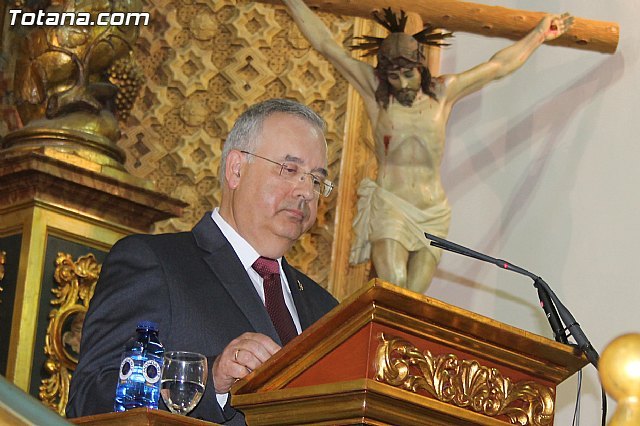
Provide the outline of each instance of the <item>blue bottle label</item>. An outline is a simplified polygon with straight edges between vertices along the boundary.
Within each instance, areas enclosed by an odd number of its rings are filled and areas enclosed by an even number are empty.
[[[160,380],[161,366],[156,360],[150,359],[143,364],[142,372],[146,382],[149,384],[155,384]]]
[[[149,386],[155,385],[161,378],[162,360],[158,361],[155,356],[149,355],[148,359],[138,355],[124,357],[120,366],[119,377],[121,384],[128,381],[135,382],[142,382]]]
[[[126,381],[133,374],[134,370],[135,364],[134,360],[130,357],[127,357],[122,360],[120,367],[120,372],[119,377],[121,381]]]

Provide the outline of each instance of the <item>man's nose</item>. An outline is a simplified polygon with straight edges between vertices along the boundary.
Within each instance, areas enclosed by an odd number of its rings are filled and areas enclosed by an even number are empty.
[[[406,88],[408,84],[408,79],[404,78],[405,77],[400,77],[401,88]]]
[[[302,174],[299,178],[295,183],[295,188],[298,194],[302,196],[307,200],[312,200],[316,195],[314,190],[313,179],[309,174]]]

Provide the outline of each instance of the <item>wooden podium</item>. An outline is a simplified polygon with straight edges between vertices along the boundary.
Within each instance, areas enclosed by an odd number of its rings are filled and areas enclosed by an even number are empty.
[[[381,425],[553,425],[556,386],[589,363],[577,349],[409,291],[379,280],[372,280],[368,285],[349,298],[298,337],[258,369],[236,384],[232,390],[232,405],[245,413],[248,425],[358,424]]]
[[[213,423],[156,409],[142,408],[138,408],[129,411],[100,414],[71,419],[71,422],[77,425],[94,426],[213,426],[217,423]]]

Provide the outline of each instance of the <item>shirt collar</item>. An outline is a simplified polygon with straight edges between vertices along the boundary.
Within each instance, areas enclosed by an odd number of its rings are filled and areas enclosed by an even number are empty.
[[[210,215],[212,219],[220,229],[224,236],[229,242],[246,270],[250,269],[255,261],[260,257],[260,255],[220,214],[217,206]],[[277,259],[281,271],[282,269],[282,257]]]

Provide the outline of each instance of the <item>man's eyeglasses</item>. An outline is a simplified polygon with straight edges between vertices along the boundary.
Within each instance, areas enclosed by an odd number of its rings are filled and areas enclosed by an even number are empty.
[[[265,160],[274,164],[280,166],[280,176],[291,182],[296,183],[304,180],[309,177],[313,185],[313,189],[315,193],[328,197],[332,191],[334,186],[332,182],[327,179],[323,179],[312,174],[304,171],[296,164],[290,163],[280,163],[272,160],[247,151],[242,150],[241,153],[253,156]]]

